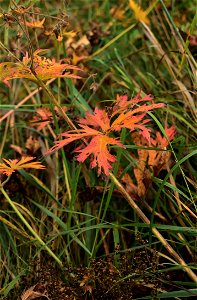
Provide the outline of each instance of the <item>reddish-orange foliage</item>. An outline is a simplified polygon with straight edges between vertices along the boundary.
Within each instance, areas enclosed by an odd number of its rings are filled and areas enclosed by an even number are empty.
[[[119,132],[123,128],[127,128],[131,131],[138,129],[145,139],[150,143],[151,140],[150,135],[150,129],[145,128],[145,124],[150,121],[144,118],[148,111],[152,111],[154,108],[163,107],[164,103],[154,104],[153,97],[149,95],[141,99],[139,92],[135,97],[129,100],[127,96],[118,96],[112,108],[112,115],[107,111],[97,108],[96,107],[93,114],[87,111],[85,118],[79,119],[79,124],[80,129],[68,131],[59,135],[65,139],[55,141],[55,145],[47,151],[46,155],[58,150],[63,147],[76,140],[83,139],[89,144],[84,148],[79,150],[75,148],[75,152],[81,152],[77,157],[78,161],[82,162],[92,154],[93,158],[91,161],[91,168],[98,166],[98,174],[100,174],[102,169],[107,176],[112,167],[111,165],[116,159],[114,155],[111,155],[108,149],[108,145],[115,145],[120,147],[124,147],[121,143],[119,139],[112,136],[113,132]],[[145,104],[141,106],[137,104],[143,101],[151,101],[151,104]]]
[[[0,80],[9,86],[9,82],[7,81],[17,78],[25,78],[37,82],[36,78],[32,72],[29,66],[31,65],[33,58],[33,66],[36,74],[42,81],[46,81],[53,78],[65,77],[68,78],[80,78],[79,76],[72,74],[66,70],[81,70],[77,67],[72,65],[62,63],[61,61],[57,62],[55,59],[51,59],[43,57],[38,54],[46,50],[41,49],[37,49],[33,54],[32,58],[28,56],[28,52],[23,58],[22,63],[4,62],[0,64]]]
[[[39,162],[33,162],[31,161],[35,158],[33,157],[23,157],[19,160],[20,159],[3,159],[4,163],[0,163],[0,173],[7,174],[5,175],[9,176],[14,172],[17,170],[25,169],[26,168],[43,169],[46,167]]]

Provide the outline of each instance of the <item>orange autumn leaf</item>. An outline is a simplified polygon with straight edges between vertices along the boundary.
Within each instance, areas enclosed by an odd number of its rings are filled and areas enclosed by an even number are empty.
[[[133,98],[128,101],[128,97],[118,96],[112,108],[112,115],[106,110],[95,108],[94,113],[87,112],[85,118],[81,118],[78,123],[79,129],[67,131],[59,135],[64,139],[53,142],[55,145],[44,154],[47,155],[62,148],[72,142],[82,139],[86,143],[86,147],[84,149],[83,143],[79,150],[79,147],[73,151],[81,153],[77,157],[77,161],[84,162],[89,156],[91,163],[90,162],[91,168],[98,167],[98,175],[103,170],[106,175],[109,175],[109,172],[112,167],[111,164],[116,160],[115,156],[110,154],[109,149],[109,145],[115,145],[124,148],[124,147],[121,143],[119,138],[113,138],[113,134],[120,131],[124,128],[127,128],[131,131],[138,129],[142,135],[150,144],[150,129],[145,127],[145,124],[150,120],[144,118],[148,112],[153,110],[155,108],[164,107],[163,103],[154,104],[153,97],[149,95],[141,98],[139,93]],[[152,104],[145,104],[141,106],[135,106],[140,102],[144,102],[149,100]]]
[[[33,157],[23,157],[20,159],[3,159],[4,163],[0,163],[0,172],[9,176],[14,172],[18,170],[21,170],[26,168],[43,169],[46,167],[39,162],[33,162],[31,161],[35,158]]]
[[[45,19],[44,17],[41,21],[39,20],[34,20],[31,22],[26,21],[25,24],[27,27],[34,28],[42,28],[43,30],[44,26],[43,25],[45,21]]]
[[[66,139],[55,141],[55,145],[44,154],[47,155],[53,152],[58,150],[72,142],[84,138],[91,138],[90,143],[86,147],[81,150],[75,149],[74,152],[80,152],[76,159],[80,162],[84,162],[92,153],[93,159],[90,164],[92,168],[98,167],[98,174],[100,174],[103,168],[105,174],[109,176],[109,171],[112,167],[110,163],[114,163],[116,159],[115,156],[111,155],[108,149],[108,145],[116,145],[120,147],[124,147],[119,141],[114,138],[111,138],[106,135],[101,133],[101,132],[81,124],[81,129],[69,131],[59,135],[65,137]]]
[[[124,21],[126,18],[125,12],[126,10],[118,6],[114,6],[116,7],[112,7],[110,11],[111,15],[112,13],[113,18],[114,18],[119,21]]]
[[[137,129],[141,129],[141,134],[149,141],[150,144],[150,129],[146,128],[147,127],[143,126],[151,120],[147,119],[143,120],[147,113],[151,111],[156,108],[159,108],[164,107],[164,103],[159,103],[155,104],[153,101],[153,96],[149,95],[144,96],[146,97],[140,98],[140,93],[138,93],[135,97],[129,100],[128,101],[128,97],[122,96],[121,98],[118,94],[115,106],[116,108],[112,116],[113,117],[119,114],[116,118],[112,123],[111,126],[111,130],[118,131],[119,131],[123,128],[128,128],[131,132]],[[145,102],[146,101],[151,101],[151,104],[145,104],[141,106],[136,106],[137,104],[141,102]]]
[[[47,50],[43,49],[37,49],[33,54],[33,64],[35,72],[42,81],[46,81],[53,78],[60,78],[64,77],[69,78],[82,78],[72,73],[67,70],[80,70],[80,68],[72,65],[62,63],[62,61],[56,62],[56,59],[50,59],[42,56],[41,57],[39,53]],[[23,58],[22,63],[24,64],[10,62],[6,62],[0,63],[0,81],[2,81],[9,86],[9,81],[18,78],[25,78],[37,82],[37,79],[32,72],[29,66],[31,63],[31,56],[30,58],[27,52]]]
[[[111,138],[105,135],[99,135],[94,137],[93,137],[88,146],[81,150],[75,150],[75,152],[79,152],[81,153],[77,156],[77,160],[80,162],[84,162],[91,154],[93,154],[93,158],[90,164],[91,168],[99,167],[98,168],[98,175],[100,175],[101,173],[102,168],[104,172],[108,177],[110,169],[112,169],[111,163],[115,162],[116,160],[115,156],[110,154],[110,153],[107,147],[109,145],[116,145],[123,148],[124,146],[118,141],[114,138]]]
[[[94,127],[95,128],[101,128],[103,132],[110,130],[110,119],[108,116],[106,111],[98,108],[95,108],[94,114],[89,113],[91,112],[86,112],[86,116],[84,119],[82,118],[78,121],[80,121],[80,124],[90,125]]]
[[[135,1],[131,0],[129,0],[129,3],[130,7],[133,11],[135,15],[136,19],[142,22],[143,22],[148,25],[150,22],[147,16],[147,12],[142,9]]]
[[[95,136],[103,134],[101,132],[91,128],[87,126],[82,125],[78,124],[81,128],[82,129],[72,130],[65,132],[59,135],[58,137],[64,137],[66,138],[58,141],[56,141],[54,142],[54,146],[48,150],[45,154],[46,155],[47,155],[62,148],[72,142],[81,139],[86,138],[90,138],[91,136]]]
[[[49,108],[45,107],[42,107],[37,109],[35,115],[34,115],[32,120],[29,120],[29,124],[28,125],[32,126],[36,126],[38,131],[42,130],[45,127],[51,123],[53,123],[53,116],[52,112]],[[55,105],[54,110],[58,118],[59,114],[58,107],[56,106]],[[68,110],[67,107],[62,107],[62,109],[65,113]]]

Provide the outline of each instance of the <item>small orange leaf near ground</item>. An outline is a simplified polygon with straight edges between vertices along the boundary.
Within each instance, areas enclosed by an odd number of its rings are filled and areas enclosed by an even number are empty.
[[[110,11],[111,15],[112,13],[113,18],[114,18],[119,21],[124,21],[126,18],[125,11],[126,10],[117,6],[113,7],[112,7]]]
[[[23,157],[20,159],[3,159],[4,163],[0,163],[0,172],[8,176],[9,176],[14,172],[18,170],[27,169],[25,168],[43,169],[46,167],[39,162],[33,162],[31,161],[35,158],[33,157]]]
[[[23,15],[27,13],[28,11],[32,6],[32,4],[29,5],[28,4],[25,8],[24,4],[23,6],[17,6],[14,10],[12,7],[12,12],[17,13],[15,14]]]

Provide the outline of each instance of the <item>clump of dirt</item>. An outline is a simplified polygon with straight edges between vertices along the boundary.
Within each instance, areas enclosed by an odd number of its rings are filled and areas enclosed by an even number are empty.
[[[21,281],[17,293],[12,291],[6,300],[28,300],[33,299],[42,300],[46,299],[55,300],[79,300],[83,299],[92,300],[112,300],[110,299],[119,300],[123,299],[126,300],[133,299],[137,297],[154,296],[158,291],[162,291],[163,287],[162,278],[158,273],[158,254],[149,250],[142,250],[144,251],[130,252],[123,254],[118,253],[112,257],[108,257],[104,259],[99,259],[91,260],[89,267],[78,267],[65,266],[61,270],[50,263],[34,263],[30,269],[30,273]]]

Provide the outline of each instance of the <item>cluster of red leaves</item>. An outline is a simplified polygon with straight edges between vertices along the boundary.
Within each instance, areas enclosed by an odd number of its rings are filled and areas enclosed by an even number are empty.
[[[27,52],[23,58],[22,63],[4,62],[0,64],[0,80],[9,86],[9,80],[20,78],[25,78],[37,82],[36,76],[32,73],[30,66],[33,62],[33,67],[36,74],[42,81],[46,81],[53,78],[65,77],[68,78],[81,78],[76,75],[66,71],[67,70],[81,70],[77,67],[72,65],[62,63],[62,61],[56,62],[56,60],[47,58],[39,55],[40,52],[47,51],[43,49],[38,49],[33,53],[33,57],[29,57]]]
[[[172,141],[176,133],[175,125],[169,128],[165,127],[165,133],[166,137],[162,137],[161,133],[157,131],[155,139],[151,138],[151,144],[147,143],[147,140],[143,136],[136,132],[132,136],[133,140],[137,146],[143,146],[143,149],[139,148],[137,151],[138,156],[136,157],[133,155],[137,162],[135,167],[133,171],[134,173],[136,183],[134,183],[131,177],[127,174],[123,176],[122,180],[126,185],[126,189],[131,195],[135,199],[143,198],[146,194],[148,188],[152,181],[152,173],[154,176],[158,176],[161,170],[167,169],[167,166],[170,166],[171,162],[171,152],[166,149],[170,141]],[[146,147],[150,147],[152,145],[153,149],[146,149]],[[159,149],[158,151],[154,147]]]
[[[103,168],[104,173],[108,176],[113,163],[116,159],[114,155],[110,154],[108,147],[111,145],[115,145],[123,148],[124,147],[118,138],[113,138],[113,132],[120,132],[122,128],[128,128],[131,132],[137,129],[139,129],[142,136],[150,143],[151,143],[150,129],[146,128],[145,124],[151,120],[144,118],[148,112],[154,110],[152,109],[163,107],[163,103],[155,104],[151,95],[147,95],[140,99],[140,92],[133,98],[128,101],[128,96],[120,96],[118,95],[110,113],[108,111],[96,108],[93,114],[87,111],[85,118],[79,119],[78,125],[80,128],[75,130],[71,130],[63,133],[58,136],[65,138],[54,142],[56,144],[47,151],[46,155],[50,154],[74,141],[81,139],[87,144],[83,149],[83,145],[79,148],[75,149],[74,151],[79,153],[76,159],[80,162],[84,162],[92,153],[90,166],[93,168],[98,166],[98,174],[100,174]],[[140,106],[139,105],[140,102],[146,102],[151,101],[151,105],[146,103]]]
[[[4,163],[0,163],[0,173],[2,173],[8,176],[9,176],[14,172],[18,170],[27,169],[25,168],[43,169],[46,167],[39,162],[33,162],[31,161],[35,158],[33,157],[29,157],[25,156],[27,157],[23,157],[19,160],[20,159],[3,159]]]

